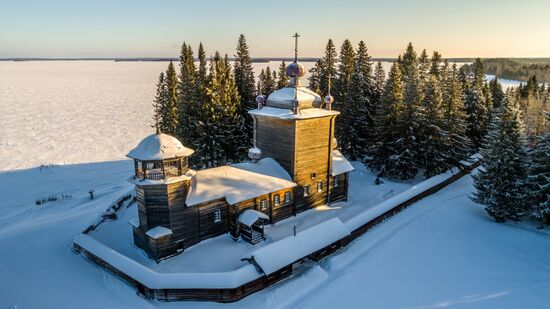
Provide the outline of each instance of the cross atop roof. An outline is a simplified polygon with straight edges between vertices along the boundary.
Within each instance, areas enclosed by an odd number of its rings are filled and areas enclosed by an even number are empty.
[[[294,62],[297,63],[298,51],[298,38],[301,36],[297,33],[296,32],[293,36],[295,39],[295,57]]]

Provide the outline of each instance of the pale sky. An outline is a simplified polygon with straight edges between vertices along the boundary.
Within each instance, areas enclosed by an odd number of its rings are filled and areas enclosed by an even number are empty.
[[[349,38],[356,45],[359,40],[365,40],[373,57],[396,57],[410,40],[417,49],[437,50],[447,57],[550,57],[550,0],[438,0],[390,0],[386,1],[358,0],[323,1],[301,0],[290,1],[230,0],[185,1],[105,0],[85,1],[57,0],[0,0],[0,58],[11,57],[176,57],[183,41],[190,42],[196,52],[199,41],[203,42],[209,54],[216,50],[233,55],[239,33],[245,33],[253,57],[282,56],[290,58],[293,54],[293,32],[300,32],[300,56],[321,57],[327,39],[334,39],[338,47],[344,38]]]

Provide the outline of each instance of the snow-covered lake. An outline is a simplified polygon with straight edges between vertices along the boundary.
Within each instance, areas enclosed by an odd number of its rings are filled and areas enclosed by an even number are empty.
[[[166,68],[167,62],[64,61],[30,61],[28,62],[0,62],[0,145],[0,171],[34,167],[42,165],[93,162],[124,159],[125,154],[144,137],[153,132],[152,125],[152,106],[158,74]],[[272,69],[277,69],[281,62],[254,63],[256,73],[268,66]],[[387,71],[392,64],[386,61],[383,66]],[[312,68],[313,62],[305,62],[306,68]],[[501,81],[510,84],[514,81]]]

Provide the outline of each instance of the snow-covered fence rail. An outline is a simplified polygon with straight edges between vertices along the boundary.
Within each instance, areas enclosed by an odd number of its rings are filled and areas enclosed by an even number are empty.
[[[292,275],[293,264],[306,259],[317,261],[336,252],[378,224],[393,216],[414,203],[437,192],[466,175],[480,165],[478,161],[472,164],[465,164],[461,170],[456,169],[431,178],[402,193],[397,195],[341,224],[340,230],[349,232],[342,232],[339,239],[326,241],[331,243],[312,253],[305,250],[302,257],[281,254],[277,256],[277,266],[267,271],[260,272],[251,264],[245,265],[238,269],[223,273],[166,274],[156,272],[128,258],[105,246],[86,234],[88,229],[97,227],[103,221],[91,226],[75,238],[74,249],[83,254],[100,266],[118,276],[136,288],[143,297],[164,301],[187,300],[230,302],[237,301],[251,294],[268,287]],[[130,198],[131,194],[125,201],[117,202],[118,207],[115,212]]]
[[[98,222],[89,226],[82,231],[83,234],[86,234],[94,230],[99,226],[107,219],[116,219],[116,214],[124,205],[128,206],[134,202],[135,202],[135,192],[136,191],[132,190],[116,199],[107,209],[101,216]]]

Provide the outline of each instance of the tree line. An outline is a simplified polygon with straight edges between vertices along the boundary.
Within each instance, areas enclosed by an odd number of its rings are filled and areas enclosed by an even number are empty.
[[[381,62],[373,63],[364,42],[360,41],[356,47],[348,40],[344,40],[338,52],[333,41],[328,39],[323,55],[309,71],[309,88],[325,97],[329,92],[336,98],[332,107],[342,113],[337,119],[335,132],[340,150],[348,159],[361,161],[380,176],[407,181],[420,173],[426,177],[439,174],[468,160],[473,153],[483,153],[482,169],[475,177],[475,201],[485,205],[488,212],[497,220],[518,219],[525,215],[541,218],[548,212],[548,140],[548,122],[543,113],[548,107],[549,92],[533,78],[526,85],[504,92],[497,78],[486,83],[484,63],[478,58],[470,65],[459,68],[456,64],[451,64],[437,51],[429,55],[425,49],[419,55],[410,43],[385,74]],[[183,43],[178,73],[171,62],[166,72],[160,75],[155,102],[155,119],[163,132],[176,136],[186,145],[193,146],[197,153],[189,163],[198,168],[217,166],[243,160],[251,144],[252,122],[247,110],[256,108],[255,97],[259,94],[267,95],[288,84],[284,61],[276,71],[266,67],[255,80],[250,53],[245,38],[242,34],[238,39],[234,64],[217,52],[207,61],[203,45],[199,45],[197,66],[191,47]],[[493,168],[494,161],[503,163]],[[532,209],[535,202],[539,210]]]
[[[522,81],[526,81],[534,75],[539,81],[550,82],[550,60],[546,59],[515,59],[496,58],[492,59],[484,59],[483,63],[488,74],[498,75],[502,78]]]

